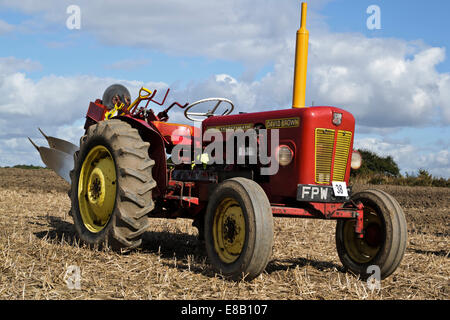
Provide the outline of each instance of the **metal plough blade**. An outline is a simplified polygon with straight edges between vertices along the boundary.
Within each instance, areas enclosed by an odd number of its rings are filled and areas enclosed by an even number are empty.
[[[71,183],[70,172],[73,168],[74,161],[73,159],[73,155],[78,149],[78,147],[71,143],[67,141],[49,136],[45,135],[39,128],[39,130],[47,140],[49,144],[50,148],[36,145],[30,138],[28,138],[33,145],[38,151],[40,155],[42,160],[46,166],[54,171],[61,177],[68,182]]]
[[[75,145],[65,140],[49,136],[47,136],[39,127],[38,129],[48,142],[50,148],[59,150],[63,152],[67,153],[73,156],[73,155],[79,148]]]

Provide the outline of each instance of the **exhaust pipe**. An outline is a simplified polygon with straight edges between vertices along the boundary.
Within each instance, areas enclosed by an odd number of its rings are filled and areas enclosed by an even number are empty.
[[[301,12],[301,24],[300,28],[297,32],[296,44],[295,63],[294,77],[293,96],[293,108],[301,108],[305,107],[306,89],[307,66],[308,54],[308,49],[309,33],[306,27],[307,3],[302,1]]]
[[[47,167],[51,169],[61,177],[69,183],[71,183],[70,172],[73,168],[74,161],[73,158],[74,153],[79,149],[77,146],[67,141],[55,137],[47,136],[39,127],[39,130],[46,139],[50,147],[50,148],[37,145],[33,140],[28,137],[29,140],[39,153],[42,160]]]

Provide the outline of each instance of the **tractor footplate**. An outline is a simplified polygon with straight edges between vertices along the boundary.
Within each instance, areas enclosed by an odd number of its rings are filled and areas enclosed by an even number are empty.
[[[199,198],[191,196],[192,192],[192,188],[195,186],[195,182],[184,182],[180,181],[170,180],[168,184],[169,190],[165,197],[166,199],[175,200],[180,200],[180,206],[184,206],[182,205],[186,202],[188,207],[191,207],[191,204],[199,205]],[[187,190],[187,195],[184,194]]]

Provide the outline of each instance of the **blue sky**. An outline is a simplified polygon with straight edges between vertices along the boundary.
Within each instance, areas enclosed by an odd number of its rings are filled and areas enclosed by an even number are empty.
[[[113,77],[118,79],[150,81],[156,79],[167,83],[182,82],[203,79],[213,74],[226,72],[238,78],[244,69],[242,63],[222,59],[206,58],[196,54],[187,55],[178,53],[176,48],[171,52],[160,52],[157,48],[130,46],[102,42],[88,31],[81,30],[69,30],[64,23],[60,23],[53,28],[49,27],[38,31],[30,30],[5,34],[1,37],[2,56],[12,56],[23,59],[30,59],[38,62],[42,67],[30,73],[30,77],[36,79],[49,74],[68,76],[79,74],[90,74],[102,77]],[[26,24],[42,15],[42,13],[32,14],[22,12],[16,9],[0,7],[0,18],[9,24],[14,25]],[[113,66],[117,61],[137,60],[136,66],[125,67]]]
[[[331,1],[321,12],[326,18],[326,23],[330,29],[336,32],[361,33],[368,37],[398,38],[410,41],[422,41],[431,46],[442,47],[448,51],[450,47],[450,39],[447,31],[450,26],[448,15],[450,11],[450,2],[443,0],[416,1],[400,0],[381,0],[362,0],[354,1],[342,0]],[[448,126],[433,127],[404,127],[390,134],[389,140],[403,140],[423,146],[427,151],[436,150],[449,150],[450,130]],[[369,15],[365,10],[372,4],[378,5],[381,10],[381,30],[369,30],[366,25],[366,20]],[[444,73],[450,72],[450,59],[446,58],[443,62],[435,66],[437,70]],[[363,137],[374,136],[362,134]]]
[[[188,3],[180,0],[128,1],[47,0],[41,2],[0,0],[0,93],[4,98],[0,102],[0,166],[21,163],[42,164],[33,148],[25,141],[28,135],[40,141],[36,128],[40,126],[50,134],[76,142],[82,133],[83,117],[89,101],[101,96],[104,89],[111,83],[120,82],[128,86],[134,95],[142,84],[159,88],[172,87],[170,98],[185,102],[218,95],[234,100],[238,111],[250,111],[288,108],[291,102],[293,58],[295,32],[299,24],[300,0],[243,0],[217,1],[195,0]],[[442,0],[418,1],[312,0],[308,2],[308,28],[310,32],[310,56],[308,74],[307,101],[316,105],[335,105],[351,111],[357,119],[356,146],[367,148],[384,155],[392,155],[404,172],[414,172],[423,167],[438,176],[450,177],[450,62],[448,56],[450,41],[446,33],[450,25],[446,16],[450,10],[450,2]],[[66,7],[75,3],[81,8],[81,30],[68,30]],[[378,5],[381,11],[381,30],[369,30],[366,25],[369,5]],[[175,121],[184,121],[179,113],[174,113]]]
[[[359,32],[369,37],[393,37],[408,40],[424,40],[428,45],[434,46],[450,48],[450,39],[447,34],[447,30],[450,25],[448,21],[448,12],[450,12],[450,2],[443,0],[429,0],[425,1],[411,0],[336,0],[329,3],[322,12],[326,17],[326,21],[330,29],[337,32]],[[366,26],[366,20],[369,15],[366,13],[366,9],[373,4],[380,6],[382,17],[381,15],[382,27],[380,30],[369,30]],[[450,71],[450,60],[446,59],[443,63],[438,66],[438,70],[443,71]]]

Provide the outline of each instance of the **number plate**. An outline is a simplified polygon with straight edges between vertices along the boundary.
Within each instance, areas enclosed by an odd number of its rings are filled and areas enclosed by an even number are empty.
[[[298,185],[297,192],[297,201],[320,202],[344,202],[350,200],[349,194],[351,193],[351,189],[346,187],[344,182],[344,186],[338,187],[339,194],[334,190],[334,186],[306,185]],[[342,187],[342,196],[341,193],[341,189]]]
[[[333,181],[332,183],[334,194],[334,196],[339,197],[348,197],[348,193],[346,183],[344,182],[339,182]]]

